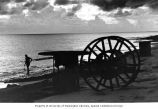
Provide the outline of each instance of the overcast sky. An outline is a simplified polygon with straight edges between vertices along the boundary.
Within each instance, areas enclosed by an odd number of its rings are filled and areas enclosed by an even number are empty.
[[[39,33],[83,33],[116,32],[125,32],[146,31],[158,31],[158,0],[0,0],[0,33]]]

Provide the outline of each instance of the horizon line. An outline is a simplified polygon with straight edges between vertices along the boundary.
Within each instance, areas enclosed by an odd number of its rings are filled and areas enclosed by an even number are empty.
[[[55,35],[68,34],[101,34],[114,33],[140,33],[153,32],[158,32],[158,31],[128,31],[130,32],[126,31],[128,32],[101,32],[89,33],[91,32],[87,33],[89,32],[85,33],[70,33],[72,32],[68,33],[0,33],[0,34],[5,35]]]

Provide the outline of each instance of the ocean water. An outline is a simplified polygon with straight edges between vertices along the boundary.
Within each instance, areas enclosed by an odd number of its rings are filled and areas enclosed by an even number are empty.
[[[27,54],[34,59],[36,59],[42,57],[38,55],[38,52],[46,50],[83,50],[86,46],[89,43],[93,40],[99,37],[114,35],[121,36],[129,39],[132,38],[141,37],[145,37],[158,34],[158,32],[144,32],[142,33],[113,33],[93,34],[56,34],[42,35],[44,34],[36,35],[0,35],[0,81],[1,81],[5,78],[11,77],[16,75],[25,74],[26,72],[24,65],[24,55]],[[31,64],[31,72],[38,72],[43,70],[52,69],[52,60],[45,60],[41,61],[33,62]]]

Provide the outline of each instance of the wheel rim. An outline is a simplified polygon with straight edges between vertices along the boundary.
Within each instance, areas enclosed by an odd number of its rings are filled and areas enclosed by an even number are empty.
[[[88,85],[95,90],[100,91],[105,89],[106,88],[115,89],[127,86],[128,85],[135,80],[139,71],[140,65],[140,61],[139,54],[135,47],[129,40],[116,36],[111,36],[107,37],[103,37],[96,39],[89,44],[88,43],[87,47],[83,50],[90,53],[87,55],[82,55],[80,61],[82,76]]]

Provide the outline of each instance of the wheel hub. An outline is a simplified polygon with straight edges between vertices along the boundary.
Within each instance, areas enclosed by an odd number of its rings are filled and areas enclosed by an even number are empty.
[[[115,51],[117,50],[113,51],[110,51],[102,53],[101,53],[97,56],[95,61],[96,65],[96,72],[100,74],[102,76],[107,79],[110,79],[116,77],[119,73],[123,72],[123,70],[125,71],[126,60],[125,58],[121,58],[123,55],[124,54],[119,51]]]

